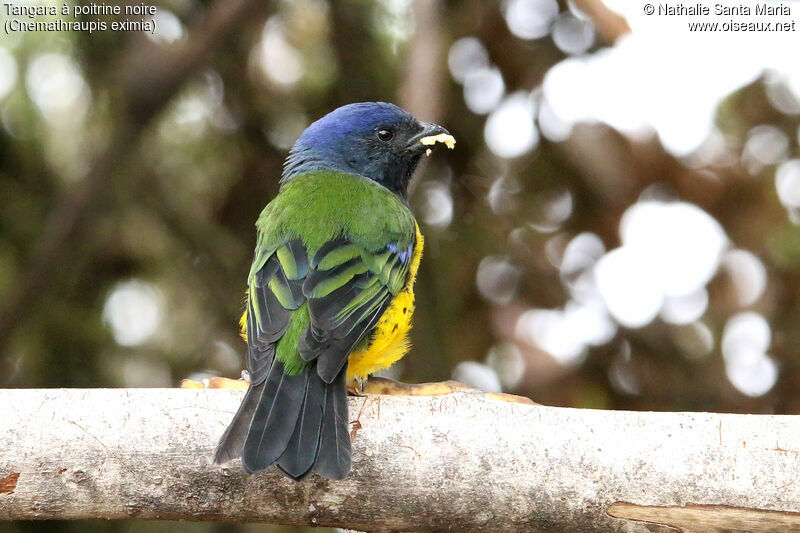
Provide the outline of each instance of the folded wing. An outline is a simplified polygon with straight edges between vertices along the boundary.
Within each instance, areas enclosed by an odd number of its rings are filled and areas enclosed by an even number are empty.
[[[378,251],[365,250],[346,238],[340,237],[323,244],[310,259],[300,239],[291,240],[270,253],[257,254],[248,290],[246,325],[248,345],[248,367],[252,383],[240,408],[218,446],[216,458],[219,463],[241,454],[245,471],[254,472],[276,464],[293,478],[300,479],[312,471],[332,479],[340,479],[349,472],[351,463],[345,376],[348,356],[373,328],[394,297],[405,285],[415,242],[390,243]]]

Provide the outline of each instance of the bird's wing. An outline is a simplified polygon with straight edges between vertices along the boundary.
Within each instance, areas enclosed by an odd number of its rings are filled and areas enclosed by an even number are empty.
[[[277,344],[288,328],[292,312],[298,309],[304,303],[303,285],[309,271],[309,265],[305,247],[299,239],[293,239],[283,244],[271,253],[255,259],[262,265],[254,269],[255,273],[251,278],[248,290],[246,324],[248,347],[248,368],[252,383],[259,383],[266,379],[271,367]]]
[[[305,334],[301,336],[298,347],[299,355],[306,361],[316,361],[317,374],[327,383],[331,383],[343,369],[349,355],[360,341],[375,325],[395,295],[405,286],[415,243],[412,236],[411,242],[390,243],[380,250],[368,251],[344,237],[329,241],[319,248],[309,262],[309,271],[301,289],[306,298],[310,317],[310,324]]]
[[[297,238],[280,246],[272,253],[256,259],[262,266],[255,268],[248,290],[246,325],[248,344],[248,369],[253,383],[261,383],[270,371],[277,344],[289,326],[292,313],[306,302],[310,321],[307,331],[300,334],[297,349],[302,360],[282,360],[288,371],[306,366],[303,362],[316,361],[318,375],[327,383],[331,383],[343,367],[349,354],[366,333],[370,331],[392,299],[405,285],[415,243],[390,243],[378,251],[368,252],[345,237],[338,237],[323,244],[309,261],[304,244]]]

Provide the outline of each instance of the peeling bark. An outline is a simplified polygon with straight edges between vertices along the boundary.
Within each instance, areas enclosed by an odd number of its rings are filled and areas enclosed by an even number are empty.
[[[13,494],[16,488],[17,482],[20,474],[17,472],[9,474],[2,478],[0,478],[0,495],[7,494]]]
[[[0,519],[154,518],[196,520],[259,521],[291,524],[326,525],[368,531],[719,531],[736,528],[752,531],[786,531],[800,529],[800,493],[800,417],[695,413],[651,413],[582,410],[523,404],[465,389],[439,396],[368,396],[349,399],[354,468],[347,480],[333,482],[313,476],[297,484],[274,470],[247,477],[237,462],[214,466],[211,452],[241,399],[242,391],[193,389],[0,390],[0,429]]]
[[[635,520],[666,526],[689,533],[724,533],[732,531],[772,531],[776,532],[800,531],[800,513],[747,509],[732,507],[688,504],[682,507],[672,506],[644,506],[621,502],[611,504],[608,513],[614,517]]]

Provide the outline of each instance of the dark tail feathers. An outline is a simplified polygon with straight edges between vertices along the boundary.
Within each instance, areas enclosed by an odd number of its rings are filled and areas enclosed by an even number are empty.
[[[252,384],[231,423],[221,438],[215,454],[215,463],[222,463],[241,456],[246,473],[256,472],[277,464],[286,474],[298,481],[313,472],[330,479],[342,479],[350,472],[351,457],[345,375],[345,368],[329,385],[319,377],[315,364],[295,376],[285,375],[282,362],[275,360],[265,381]]]

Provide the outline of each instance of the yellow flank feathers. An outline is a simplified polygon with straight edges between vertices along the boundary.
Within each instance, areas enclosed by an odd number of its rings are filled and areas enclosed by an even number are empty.
[[[241,317],[239,322],[240,328],[240,335],[245,342],[247,342],[247,301],[245,298],[245,310]]]
[[[349,357],[347,373],[347,383],[351,382],[354,377],[365,378],[376,371],[387,368],[404,356],[411,346],[407,337],[411,327],[411,320],[414,309],[414,293],[413,288],[422,253],[424,241],[417,224],[415,222],[416,241],[405,287],[395,296],[390,305],[381,317],[373,332],[369,345],[365,348],[353,352]]]

